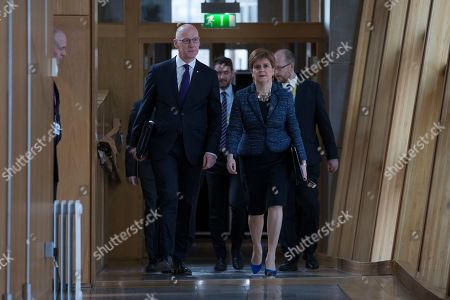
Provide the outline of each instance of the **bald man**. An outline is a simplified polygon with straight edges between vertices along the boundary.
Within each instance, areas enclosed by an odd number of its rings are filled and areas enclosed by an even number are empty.
[[[292,94],[298,121],[308,158],[307,175],[312,182],[317,183],[320,175],[320,165],[322,158],[319,152],[319,140],[316,132],[317,128],[325,148],[328,170],[332,174],[338,169],[338,153],[332,128],[325,106],[320,86],[311,80],[301,81],[294,70],[295,60],[294,55],[289,49],[281,49],[275,52],[275,76],[278,82]],[[289,253],[289,249],[296,247],[302,238],[308,237],[317,232],[319,228],[320,205],[318,187],[301,181],[298,185],[292,184],[292,196],[283,208],[283,222],[280,240],[285,257]],[[313,243],[302,252],[305,260],[305,267],[309,269],[316,269],[320,266],[314,254],[318,243]],[[296,271],[298,268],[297,264],[300,253],[294,257],[287,260],[279,267],[279,271]]]
[[[61,139],[61,123],[59,107],[60,105],[60,101],[59,92],[55,82],[53,80],[53,105],[54,109],[53,120],[53,127],[55,131],[54,146],[54,199],[57,200],[57,187],[59,180],[59,175],[57,155],[57,146]],[[66,56],[67,38],[64,32],[58,29],[55,29],[53,34],[54,40],[54,45],[53,58],[56,59],[58,65],[65,56]]]
[[[215,164],[219,148],[221,113],[218,78],[216,72],[196,59],[200,44],[199,33],[194,25],[184,24],[177,28],[173,42],[174,47],[178,49],[178,54],[175,58],[153,65],[146,78],[143,102],[134,123],[130,141],[131,152],[134,156],[144,120],[149,120],[153,110],[155,126],[151,136],[148,151],[155,175],[158,198],[157,206],[161,211],[162,215],[160,228],[161,232],[161,250],[163,258],[158,267],[161,272],[179,275],[192,275],[192,271],[185,266],[186,255],[193,241],[195,233],[197,199],[202,171],[209,169]]]

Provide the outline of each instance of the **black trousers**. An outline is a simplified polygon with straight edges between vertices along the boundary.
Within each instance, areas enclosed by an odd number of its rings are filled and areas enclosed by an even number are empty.
[[[188,251],[191,246],[195,236],[196,215],[197,201],[202,170],[202,165],[195,166],[190,164],[186,157],[181,135],[175,143],[172,149],[164,158],[156,160],[152,160],[152,164],[155,175],[158,198],[157,205],[160,208],[162,217],[160,223],[160,246],[162,257],[165,258],[172,256],[175,261],[184,260]]]
[[[299,185],[295,185],[295,182],[291,181],[287,203],[283,208],[283,218],[282,229],[280,235],[280,243],[284,254],[291,247],[298,245],[302,238],[318,231],[319,227],[320,209],[320,203],[318,198],[319,194],[318,186],[315,188],[309,188],[303,181]],[[320,163],[307,166],[308,179],[309,179],[317,184],[320,174]],[[317,247],[317,242],[304,250],[310,253],[314,253]]]
[[[150,160],[145,160],[141,162],[138,162],[137,169],[144,200],[144,220],[148,214],[151,214],[150,210],[156,211],[157,207],[157,196],[155,182],[155,178]],[[153,263],[162,258],[162,254],[160,248],[160,235],[159,237],[160,220],[156,220],[155,222],[151,223],[144,227],[145,246],[149,261]]]
[[[229,204],[231,207],[232,212],[231,237],[232,246],[231,251],[233,257],[240,256],[240,251],[246,227],[246,208],[247,204],[242,187],[241,180],[239,175],[232,175],[228,173],[226,166],[226,157],[220,153],[215,166],[206,172],[206,177],[208,188],[209,210],[209,223],[214,250],[217,258],[226,258],[227,254],[226,247],[226,236],[223,234],[227,232],[226,223],[226,218]]]

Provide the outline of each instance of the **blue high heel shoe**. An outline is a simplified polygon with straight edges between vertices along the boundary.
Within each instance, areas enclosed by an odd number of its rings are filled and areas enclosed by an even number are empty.
[[[251,265],[251,269],[253,274],[257,274],[261,269],[262,267],[262,263],[258,265],[250,264]]]
[[[277,271],[275,270],[273,270],[265,268],[265,276],[268,277],[276,277]]]
[[[251,268],[253,274],[257,274],[262,268],[262,261],[261,264],[257,265],[255,265],[250,262]],[[261,256],[262,254],[262,245],[260,243],[261,252]],[[253,253],[252,255],[252,260],[253,258]]]

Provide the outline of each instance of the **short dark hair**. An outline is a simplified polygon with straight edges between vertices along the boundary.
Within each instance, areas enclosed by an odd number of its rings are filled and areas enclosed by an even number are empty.
[[[273,52],[270,51],[270,50],[263,48],[256,48],[249,56],[249,65],[250,69],[252,69],[254,64],[257,60],[264,59],[264,58],[268,59],[273,69],[275,66],[275,58]]]
[[[233,72],[233,63],[231,59],[224,56],[220,56],[215,59],[213,65],[222,65],[222,64],[229,67]]]

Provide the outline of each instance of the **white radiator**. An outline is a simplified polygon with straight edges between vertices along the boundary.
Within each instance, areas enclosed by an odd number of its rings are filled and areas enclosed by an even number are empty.
[[[72,299],[77,300],[82,300],[81,281],[81,216],[83,211],[82,206],[79,200],[73,201],[55,200],[53,210],[53,246],[56,248],[54,252],[55,256],[55,262],[53,272],[53,300],[68,300]]]

